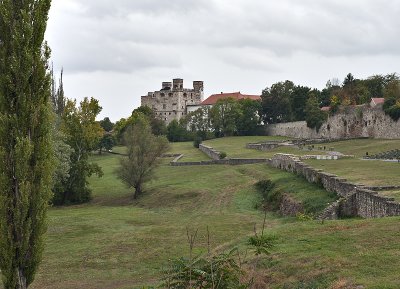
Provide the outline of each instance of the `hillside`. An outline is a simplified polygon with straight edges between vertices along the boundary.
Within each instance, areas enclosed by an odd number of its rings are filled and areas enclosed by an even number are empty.
[[[168,165],[168,158],[157,171],[157,178],[146,186],[146,193],[136,202],[132,202],[130,191],[116,179],[114,171],[118,164],[118,156],[109,154],[92,158],[104,169],[104,178],[91,178],[94,200],[89,204],[71,207],[51,209],[47,242],[42,266],[32,288],[132,288],[147,284],[157,284],[162,268],[170,258],[188,255],[189,251],[186,239],[186,227],[191,231],[199,230],[195,253],[206,252],[206,226],[211,230],[211,244],[215,252],[237,245],[243,249],[248,236],[252,235],[254,223],[261,227],[263,213],[258,209],[261,197],[252,184],[261,179],[269,178],[275,181],[280,188],[301,200],[310,198],[321,204],[332,201],[332,196],[319,188],[292,174],[270,168],[265,165],[174,167]],[[396,277],[400,264],[398,240],[400,236],[400,217],[364,220],[353,219],[334,221],[301,221],[292,217],[282,217],[272,212],[267,215],[267,231],[277,237],[277,245],[272,255],[261,262],[263,269],[258,272],[257,282],[271,288],[350,288],[362,285],[366,288],[400,288],[400,281]],[[187,154],[197,158],[204,157],[188,143],[172,144],[172,152],[185,149]],[[231,150],[253,154],[241,146]],[[214,140],[221,144],[232,143],[230,139]],[[247,140],[234,139],[239,143]],[[251,264],[252,258],[249,254],[248,259]],[[314,209],[320,209],[318,204]]]

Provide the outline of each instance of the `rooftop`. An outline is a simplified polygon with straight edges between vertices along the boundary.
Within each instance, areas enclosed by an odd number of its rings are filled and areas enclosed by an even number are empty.
[[[234,92],[230,93],[226,93],[214,94],[210,96],[205,100],[202,103],[202,105],[211,105],[215,104],[218,100],[228,98],[232,98],[236,100],[244,99],[261,100],[261,99],[260,95],[251,95],[241,94],[241,92]]]

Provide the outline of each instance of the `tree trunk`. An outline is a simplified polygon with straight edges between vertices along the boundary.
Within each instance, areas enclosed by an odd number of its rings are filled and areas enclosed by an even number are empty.
[[[26,278],[26,277],[23,272],[23,270],[19,268],[20,269],[17,269],[18,278],[18,282],[16,286],[17,286],[16,289],[27,289]]]
[[[141,184],[139,184],[135,186],[135,191],[133,197],[133,199],[137,199],[139,195],[140,195],[142,191]]]

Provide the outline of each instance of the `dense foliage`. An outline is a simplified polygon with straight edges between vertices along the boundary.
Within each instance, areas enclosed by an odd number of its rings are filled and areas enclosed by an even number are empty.
[[[97,148],[100,141],[103,136],[103,129],[95,119],[102,109],[96,99],[92,98],[91,99],[85,98],[78,108],[75,100],[67,100],[62,118],[61,129],[65,136],[65,143],[71,147],[72,151],[70,159],[70,168],[68,177],[54,193],[53,204],[60,205],[86,202],[91,199],[91,192],[88,186],[88,178],[93,174],[102,175],[101,169],[95,164],[89,162],[89,156],[91,152]]]
[[[24,1],[2,0],[0,7],[0,266],[4,289],[25,289],[32,283],[42,257],[43,247],[43,236],[46,230],[46,214],[49,201],[51,197],[51,182],[53,166],[52,156],[50,91],[51,80],[48,64],[50,50],[44,42],[44,37],[48,12],[50,8],[50,0],[28,0]]]
[[[262,117],[265,124],[295,121],[301,121],[306,120],[309,127],[318,129],[325,120],[327,116],[326,114],[318,111],[316,107],[330,106],[329,113],[335,113],[340,105],[345,106],[366,104],[370,102],[372,98],[385,98],[387,103],[384,108],[387,113],[394,119],[398,119],[400,110],[396,104],[399,98],[399,78],[397,74],[379,75],[374,75],[365,79],[357,79],[350,72],[344,79],[342,83],[337,79],[333,79],[328,81],[325,88],[321,90],[313,89],[309,87],[296,85],[292,82],[288,80],[276,83],[264,89],[262,93]]]

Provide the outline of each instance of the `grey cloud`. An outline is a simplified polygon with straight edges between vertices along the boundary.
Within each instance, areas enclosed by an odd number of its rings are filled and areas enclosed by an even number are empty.
[[[397,15],[400,9],[400,2],[392,0],[375,1],[371,0],[356,0],[352,1],[336,0],[319,1],[315,0],[298,1],[294,0],[270,1],[246,0],[142,0],[114,0],[111,5],[109,0],[89,0],[84,2],[70,0],[81,8],[59,12],[59,17],[50,20],[50,26],[55,31],[64,31],[59,35],[53,33],[53,39],[61,62],[71,66],[74,71],[87,71],[106,70],[124,72],[153,68],[179,68],[185,63],[181,56],[195,47],[214,48],[209,51],[224,50],[222,60],[238,66],[251,64],[256,69],[273,69],[273,63],[284,57],[289,57],[299,52],[305,52],[328,57],[389,54],[400,55],[400,40],[396,31],[400,24],[400,19]],[[63,9],[63,0],[54,0],[58,9]],[[243,50],[244,57],[236,58],[238,48]]]

